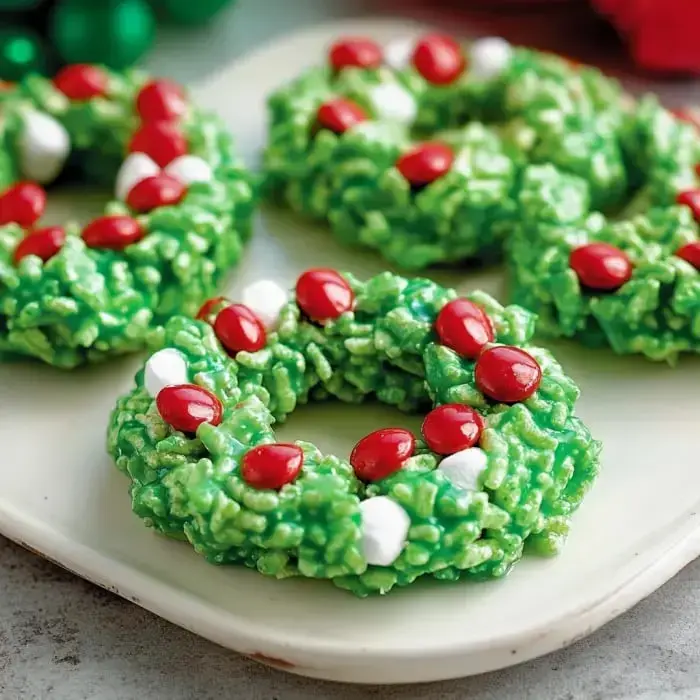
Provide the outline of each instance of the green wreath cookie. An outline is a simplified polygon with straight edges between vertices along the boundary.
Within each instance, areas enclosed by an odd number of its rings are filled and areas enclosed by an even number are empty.
[[[700,218],[700,190],[692,188],[695,157],[700,161],[700,143],[694,130],[676,120],[654,102],[643,103],[631,118],[634,137],[647,143],[640,151],[644,160],[639,166],[647,180],[641,187],[636,204],[645,211],[623,219],[610,219],[591,209],[590,189],[585,181],[548,165],[529,167],[523,175],[521,219],[512,236],[509,259],[512,297],[539,315],[539,332],[575,338],[590,346],[610,345],[616,353],[640,353],[651,359],[674,363],[681,352],[700,352],[700,241],[696,220]]]
[[[593,69],[572,70],[562,59],[514,47],[496,38],[476,41],[467,51],[449,37],[431,34],[415,42],[396,41],[383,48],[368,39],[345,38],[332,46],[325,66],[314,67],[269,97],[270,127],[265,163],[269,190],[302,214],[327,220],[341,240],[376,248],[389,260],[406,269],[419,269],[432,264],[475,258],[489,258],[499,254],[517,218],[521,171],[530,162],[551,162],[588,179],[597,205],[606,206],[620,198],[626,187],[623,164],[614,133],[623,116],[618,87]],[[552,128],[552,121],[567,119],[564,133]]]
[[[501,39],[482,39],[465,49],[448,37],[430,34],[414,42],[395,42],[383,48],[368,39],[342,39],[331,47],[326,66],[313,68],[269,98],[270,130],[265,162],[270,190],[299,212],[326,220],[343,241],[375,247],[389,260],[407,269],[471,258],[491,258],[504,248],[512,276],[512,300],[540,314],[543,331],[576,338],[590,344],[609,344],[616,351],[671,361],[682,351],[700,351],[700,242],[694,218],[700,218],[700,190],[694,189],[700,146],[697,130],[647,97],[637,104],[621,93],[618,84],[595,69],[574,65],[560,58],[509,45]]]
[[[186,540],[212,563],[245,565],[274,578],[297,576],[326,579],[361,596],[407,585],[423,575],[446,580],[504,576],[526,550],[547,555],[558,552],[569,530],[569,521],[598,472],[599,445],[573,411],[580,391],[547,350],[531,345],[535,315],[517,306],[503,307],[481,291],[461,297],[427,279],[406,279],[386,272],[364,282],[328,269],[312,269],[299,276],[293,299],[271,282],[259,281],[235,304],[221,298],[205,303],[196,320],[176,315],[150,337],[153,354],[137,375],[135,389],[119,400],[111,418],[107,446],[119,469],[130,478],[133,512],[164,535]],[[277,443],[273,426],[310,401],[333,399],[354,403],[374,398],[405,411],[427,412],[419,438],[399,427],[382,428],[361,439],[349,456],[324,455],[309,442]]]
[[[164,80],[149,80],[137,73],[117,74],[95,66],[75,65],[64,68],[53,81],[31,75],[15,88],[0,93],[0,352],[34,357],[59,367],[67,368],[138,349],[150,329],[176,313],[194,314],[202,301],[213,293],[223,273],[237,261],[249,232],[254,193],[252,180],[234,157],[231,139],[218,119],[194,108],[178,85]],[[104,215],[82,226],[77,223],[46,227],[39,224],[47,200],[43,186],[62,176],[116,187],[116,200],[106,205]]]

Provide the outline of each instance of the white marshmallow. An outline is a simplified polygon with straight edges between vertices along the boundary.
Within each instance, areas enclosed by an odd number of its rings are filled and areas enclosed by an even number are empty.
[[[185,185],[195,182],[207,182],[212,180],[213,176],[213,172],[211,166],[201,157],[187,154],[176,158],[167,165],[165,169],[165,173],[177,179]]]
[[[24,177],[42,184],[50,183],[58,176],[64,166],[70,152],[70,138],[68,132],[59,122],[49,115],[38,111],[32,110],[25,114],[23,120],[23,127],[19,136],[18,145],[20,168]]]
[[[486,453],[478,447],[472,447],[460,451],[448,456],[441,461],[438,468],[449,480],[454,486],[467,490],[476,490],[479,488],[478,483],[478,477],[486,468],[488,459]]]
[[[256,313],[267,329],[275,328],[281,310],[289,301],[289,293],[272,280],[261,279],[249,285],[243,290],[241,302]]]
[[[384,61],[390,67],[396,70],[403,70],[410,64],[415,47],[415,40],[413,39],[404,37],[391,40],[388,45],[384,47]]]
[[[478,78],[485,79],[493,78],[501,74],[511,59],[512,53],[512,47],[506,40],[499,37],[488,37],[474,42],[470,47],[469,68],[471,74]]]
[[[129,155],[122,164],[117,175],[115,183],[115,194],[118,199],[124,201],[131,190],[137,183],[145,179],[159,174],[161,171],[160,167],[147,155],[141,152],[137,152]]]
[[[365,558],[369,565],[389,566],[398,558],[405,544],[411,523],[410,516],[401,506],[387,496],[377,496],[365,500],[360,503],[360,508],[362,520],[362,547]]]
[[[377,115],[380,119],[410,125],[415,121],[418,109],[416,101],[412,94],[397,83],[378,84],[371,90],[370,99]]]
[[[144,373],[144,385],[148,393],[155,398],[164,387],[189,383],[187,361],[181,352],[172,348],[163,348],[152,355],[146,363]]]

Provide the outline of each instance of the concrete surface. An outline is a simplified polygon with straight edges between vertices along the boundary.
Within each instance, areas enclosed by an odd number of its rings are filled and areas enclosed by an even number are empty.
[[[386,688],[351,687],[305,680],[258,665],[200,639],[115,596],[77,578],[0,538],[0,699],[5,700],[221,700],[295,700],[309,697],[395,700],[406,698],[493,700],[679,700],[700,699],[700,652],[696,638],[700,622],[700,561],[686,568],[680,575],[633,610],[571,648],[521,666],[475,678],[422,686]],[[175,30],[164,32],[146,65],[149,70],[187,82],[207,74],[266,40],[314,21],[399,9],[405,15],[422,16],[416,2],[377,2],[353,0],[243,0],[224,14],[214,27],[185,33]],[[671,99],[698,92],[697,85],[672,85],[667,92]],[[423,2],[432,11],[436,3]]]
[[[631,611],[570,648],[523,665],[477,677],[428,685],[386,688],[354,687],[303,679],[264,667],[197,637],[0,539],[0,697],[6,700],[304,700],[311,697],[350,700],[602,700],[685,700],[700,698],[700,651],[696,642],[700,620],[700,560]]]

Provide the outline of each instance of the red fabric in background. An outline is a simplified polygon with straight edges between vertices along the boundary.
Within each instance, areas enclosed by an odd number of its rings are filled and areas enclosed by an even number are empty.
[[[593,5],[616,26],[628,43],[633,57],[640,66],[653,70],[680,72],[700,73],[700,43],[697,39],[697,28],[700,21],[700,2],[696,0],[592,0]]]
[[[700,75],[700,42],[696,37],[700,23],[700,0],[376,0],[370,4],[387,15],[408,16],[441,26],[455,34],[498,34],[511,41],[562,54],[583,62],[597,65],[608,72],[624,75]]]

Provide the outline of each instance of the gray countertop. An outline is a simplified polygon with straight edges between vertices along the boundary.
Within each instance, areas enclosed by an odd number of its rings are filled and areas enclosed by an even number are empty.
[[[554,700],[601,699],[660,700],[700,698],[700,649],[696,641],[700,620],[700,561],[693,564],[637,607],[573,647],[523,665],[478,677],[423,686],[384,688],[351,687],[306,680],[271,670],[214,645],[168,623],[126,601],[77,578],[0,538],[0,699],[25,700],[52,698],[59,700],[206,700],[235,699],[288,700],[314,696],[353,699],[433,698],[483,700],[510,699]],[[171,30],[161,34],[157,47],[145,64],[149,71],[192,82],[271,38],[313,22],[359,15],[378,8],[386,15],[389,3],[336,0],[240,0],[238,6],[226,11],[212,28],[186,32]],[[674,85],[672,95],[697,93],[697,86]],[[392,3],[410,17],[415,2]]]

